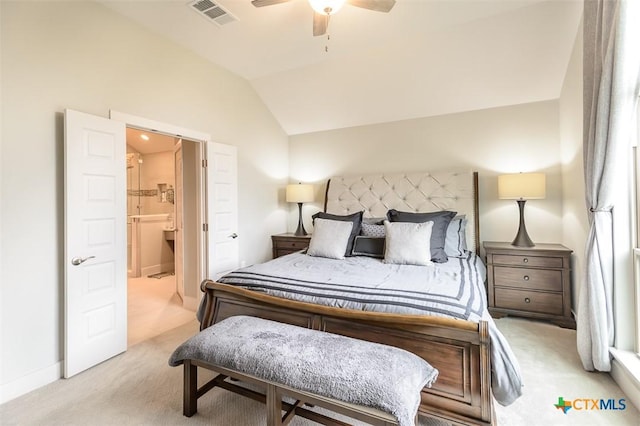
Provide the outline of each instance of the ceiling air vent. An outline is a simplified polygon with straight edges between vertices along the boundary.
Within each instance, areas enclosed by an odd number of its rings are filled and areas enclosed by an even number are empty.
[[[238,20],[219,5],[210,0],[196,0],[188,4],[191,8],[211,22],[213,22],[220,26],[236,21]]]

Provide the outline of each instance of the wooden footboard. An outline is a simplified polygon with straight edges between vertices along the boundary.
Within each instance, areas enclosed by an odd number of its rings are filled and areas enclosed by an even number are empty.
[[[318,305],[279,298],[236,287],[205,280],[201,286],[206,295],[206,303],[201,325],[201,330],[233,315],[248,315],[315,329],[398,347],[417,354],[439,370],[438,378],[433,388],[424,388],[419,412],[424,415],[444,419],[455,424],[474,425],[487,425],[495,423],[490,390],[490,365],[488,324],[484,321],[477,323],[468,321],[437,317],[393,314],[357,311]]]

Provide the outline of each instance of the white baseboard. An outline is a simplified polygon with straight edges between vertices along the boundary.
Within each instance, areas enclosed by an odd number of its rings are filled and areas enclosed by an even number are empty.
[[[615,349],[610,349],[613,356],[611,372],[610,373],[612,377],[624,393],[628,400],[640,411],[640,358],[635,354],[629,351],[623,351]]]
[[[51,366],[41,369],[26,375],[15,380],[0,386],[0,404],[4,403],[58,380],[62,377],[62,362],[59,362]]]
[[[198,308],[199,304],[199,300],[197,298],[193,297],[183,296],[183,307],[186,309],[196,312]]]

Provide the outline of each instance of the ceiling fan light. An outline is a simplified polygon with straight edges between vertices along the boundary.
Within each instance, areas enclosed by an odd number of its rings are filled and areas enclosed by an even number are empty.
[[[339,11],[344,4],[346,0],[308,0],[312,8],[319,14],[332,15]]]

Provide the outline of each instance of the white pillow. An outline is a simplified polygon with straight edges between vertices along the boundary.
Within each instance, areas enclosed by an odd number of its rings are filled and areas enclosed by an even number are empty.
[[[308,255],[319,257],[323,257],[337,259],[344,259],[347,246],[353,226],[353,222],[349,221],[344,221],[316,218],[314,222],[314,229],[307,252]]]
[[[385,263],[396,264],[419,265],[427,265],[431,264],[431,256],[430,243],[432,227],[434,222],[430,221],[421,223],[399,222],[390,222],[386,220],[384,222],[386,237],[384,260]]]

